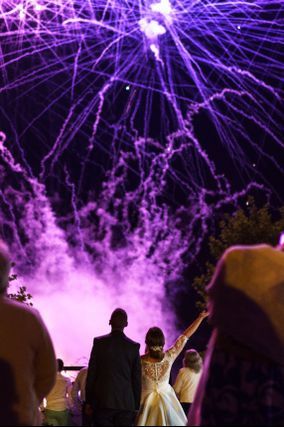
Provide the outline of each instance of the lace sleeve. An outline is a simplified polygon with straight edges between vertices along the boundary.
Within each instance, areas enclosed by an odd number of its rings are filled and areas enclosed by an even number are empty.
[[[166,352],[167,356],[171,358],[173,360],[175,360],[184,348],[188,340],[188,339],[185,335],[181,335],[177,340],[173,346]]]

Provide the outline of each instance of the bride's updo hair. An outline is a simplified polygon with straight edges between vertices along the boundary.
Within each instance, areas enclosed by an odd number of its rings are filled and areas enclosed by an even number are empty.
[[[165,342],[165,338],[163,332],[160,328],[156,327],[151,327],[148,331],[146,335],[145,343],[146,343],[149,355],[153,358],[159,360],[159,361],[163,359],[164,355],[163,346],[164,348]]]

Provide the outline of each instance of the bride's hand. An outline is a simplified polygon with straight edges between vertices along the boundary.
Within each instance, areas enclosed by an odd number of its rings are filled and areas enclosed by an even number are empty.
[[[210,313],[206,310],[205,310],[203,311],[199,314],[200,319],[201,318],[202,319],[206,318],[209,314]]]

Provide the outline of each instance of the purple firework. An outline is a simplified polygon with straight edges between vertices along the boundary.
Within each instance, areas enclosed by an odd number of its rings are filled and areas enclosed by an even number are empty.
[[[279,177],[283,175],[283,146],[281,124],[282,91],[281,86],[282,62],[280,45],[283,38],[283,0],[277,0],[134,0],[0,0],[0,97],[1,208],[2,233],[12,246],[17,268],[29,282],[57,335],[59,344],[63,334],[46,299],[52,296],[70,317],[78,298],[83,298],[82,310],[88,313],[85,329],[95,333],[88,325],[92,316],[91,304],[100,308],[103,320],[117,303],[126,304],[135,318],[134,333],[141,339],[145,329],[153,323],[167,324],[170,336],[174,329],[174,321],[163,320],[168,309],[165,300],[165,282],[175,281],[181,274],[184,264],[194,260],[209,225],[224,206],[235,205],[253,189],[267,193],[277,194],[264,166],[271,167]],[[138,304],[149,316],[147,323],[135,310]],[[63,346],[61,350],[73,358],[79,354]],[[45,284],[45,290],[39,289],[38,280]]]

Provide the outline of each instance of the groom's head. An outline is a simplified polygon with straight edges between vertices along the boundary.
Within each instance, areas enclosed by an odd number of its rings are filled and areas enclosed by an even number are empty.
[[[123,330],[128,324],[127,315],[126,311],[120,308],[118,308],[114,310],[111,316],[109,323],[111,326],[113,331],[114,330]]]

